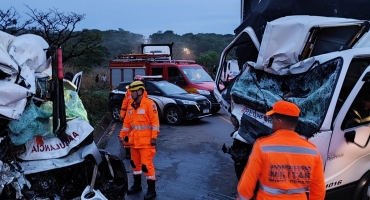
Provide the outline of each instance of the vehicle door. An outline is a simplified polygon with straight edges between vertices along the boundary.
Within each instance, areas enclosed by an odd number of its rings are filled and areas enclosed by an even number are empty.
[[[327,186],[327,189],[331,189],[343,185],[359,180],[370,168],[370,145],[368,145],[370,138],[370,120],[366,119],[366,116],[362,115],[363,119],[364,120],[353,123],[354,117],[359,113],[370,113],[364,102],[363,97],[364,93],[370,94],[370,59],[363,61],[362,65],[353,65],[353,61],[348,70],[340,92],[337,105],[342,104],[338,113],[334,112],[333,132],[329,147],[325,169],[325,174]],[[362,66],[362,73],[358,72]]]
[[[161,114],[163,110],[165,105],[164,98],[162,93],[155,85],[150,82],[147,82],[145,86],[149,97],[152,100],[156,103],[159,113]]]
[[[260,47],[260,44],[255,33],[251,27],[247,27],[235,37],[235,39],[222,51],[220,59],[218,69],[215,80],[215,86],[214,93],[217,100],[227,112],[230,116],[230,107],[231,99],[230,92],[235,81],[235,79],[228,79],[227,68],[227,59],[234,59],[238,57],[238,61],[239,69],[242,70],[242,65],[248,61],[255,62],[257,61],[258,52]],[[247,55],[244,55],[244,51],[248,52]]]
[[[182,72],[181,72],[179,67],[177,66],[169,66],[167,67],[168,71],[168,81],[172,83],[177,85],[182,88],[187,89],[187,84],[184,78],[184,76]]]

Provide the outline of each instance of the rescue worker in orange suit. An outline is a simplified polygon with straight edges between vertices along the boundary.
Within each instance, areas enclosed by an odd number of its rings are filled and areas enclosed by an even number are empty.
[[[133,102],[129,106],[124,121],[122,129],[119,136],[122,144],[126,145],[131,148],[131,165],[133,169],[133,173],[134,183],[128,191],[127,194],[133,194],[142,191],[141,180],[142,172],[145,172],[148,186],[148,189],[144,199],[149,200],[156,197],[155,183],[156,179],[154,166],[153,163],[153,159],[156,152],[155,146],[157,137],[159,133],[159,121],[157,108],[155,103],[147,97],[147,94],[145,90],[144,83],[140,81],[135,81],[130,84],[129,88]]]
[[[123,122],[126,115],[126,113],[128,106],[132,104],[133,100],[132,101],[131,93],[129,89],[127,89],[126,92],[124,99],[121,106],[120,114],[120,118]],[[124,146],[125,150],[125,157],[126,159],[130,159],[131,157],[130,152],[130,148],[126,145]],[[137,75],[134,77],[134,81],[142,81],[145,79],[142,77],[143,76]]]
[[[256,200],[293,199],[296,200],[306,200],[308,191],[310,200],[323,200],[325,197],[325,188],[323,164],[319,151],[314,145],[294,131],[298,121],[300,110],[295,104],[285,101],[278,101],[273,105],[273,109],[265,114],[272,117],[272,128],[273,134],[258,139],[253,146],[252,152],[237,187],[238,195],[237,199],[244,200],[252,199],[257,182],[259,186],[256,198]]]

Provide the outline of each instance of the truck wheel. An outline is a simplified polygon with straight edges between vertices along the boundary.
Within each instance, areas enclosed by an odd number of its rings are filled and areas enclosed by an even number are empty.
[[[121,106],[119,105],[114,105],[111,110],[111,115],[113,120],[117,122],[121,121],[120,118],[120,114]]]
[[[220,109],[220,107],[219,107],[212,108],[212,112],[211,110],[212,114],[216,114]]]
[[[182,119],[181,120],[181,115],[180,111],[176,108],[175,107],[171,107],[167,109],[166,109],[164,117],[167,124],[172,125],[177,125],[181,123]]]

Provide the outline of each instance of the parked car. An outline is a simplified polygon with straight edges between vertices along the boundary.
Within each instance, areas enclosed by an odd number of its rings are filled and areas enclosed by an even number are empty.
[[[165,120],[167,124],[172,125],[176,125],[180,124],[184,120],[199,120],[204,117],[211,115],[211,102],[207,98],[202,95],[196,94],[192,94],[188,93],[183,89],[176,85],[169,82],[165,80],[145,80],[144,82],[149,98],[153,100],[156,104],[158,109],[158,113],[160,118]],[[119,116],[122,102],[126,93],[127,88],[131,81],[120,83],[117,87],[110,92],[108,100],[108,108],[111,113],[112,117],[116,121],[120,121]]]

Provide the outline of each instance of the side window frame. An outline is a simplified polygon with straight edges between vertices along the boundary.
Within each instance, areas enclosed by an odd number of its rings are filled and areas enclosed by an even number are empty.
[[[360,59],[353,59],[347,71],[340,91],[335,109],[333,114],[332,121],[333,126],[335,125],[334,124],[337,119],[339,113],[350,95],[352,95],[352,92],[355,88],[363,74],[363,72],[367,69],[370,64],[370,58],[362,58]],[[361,63],[369,63],[365,65]],[[359,93],[355,93],[357,97],[357,95]],[[346,114],[348,111],[347,109]],[[352,105],[352,100],[351,103]]]
[[[347,127],[344,125],[347,115],[349,111],[352,107],[352,105],[365,84],[365,82],[367,86],[370,82],[364,77],[370,76],[370,65],[368,65],[365,70],[361,73],[352,89],[348,94],[342,105],[340,105],[340,108],[338,112],[337,111],[337,116],[333,116],[333,120],[334,120],[333,126],[339,126],[341,130],[343,130],[352,129],[356,127],[361,126],[361,124],[355,125],[357,126]],[[338,98],[339,101],[339,98],[344,94],[341,94],[340,94]],[[341,91],[341,93],[342,93],[343,89],[343,85]],[[342,85],[346,84],[344,81]]]
[[[166,67],[162,66],[152,66],[151,71],[151,75],[162,75],[164,71],[164,68]]]

